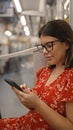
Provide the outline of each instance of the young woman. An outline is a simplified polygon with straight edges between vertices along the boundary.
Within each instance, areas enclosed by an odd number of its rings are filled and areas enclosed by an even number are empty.
[[[44,55],[47,60],[48,64],[47,67],[41,68],[37,73],[37,80],[35,85],[33,89],[31,90],[25,86],[23,84],[22,88],[24,92],[22,92],[13,87],[14,92],[15,92],[23,105],[30,109],[28,113],[27,114],[23,116],[18,118],[14,118],[10,119],[11,118],[5,119],[1,119],[0,122],[0,130],[47,130],[73,130],[73,32],[69,24],[67,23],[63,20],[53,20],[44,25],[41,29],[39,33],[40,41],[41,44],[38,45],[38,49],[41,51],[43,51]]]

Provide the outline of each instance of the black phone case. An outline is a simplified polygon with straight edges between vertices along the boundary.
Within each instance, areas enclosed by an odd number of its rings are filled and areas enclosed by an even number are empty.
[[[21,91],[23,91],[18,84],[13,81],[9,79],[6,78],[4,79],[5,81],[6,82],[11,86],[16,88]]]

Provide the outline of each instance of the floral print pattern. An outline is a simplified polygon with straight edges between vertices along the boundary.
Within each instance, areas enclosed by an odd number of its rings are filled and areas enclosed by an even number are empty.
[[[41,99],[42,100],[49,106],[54,110],[61,114],[61,115],[66,116],[65,103],[66,102],[73,102],[73,68],[68,68],[58,76],[58,78],[51,83],[50,84],[49,86],[45,85],[52,71],[52,70],[45,67],[41,69],[37,72],[37,80],[34,88],[33,89],[35,92]],[[0,130],[35,130],[33,129],[38,130],[53,130],[51,126],[40,116],[39,112],[38,112],[34,110],[30,110],[26,115],[16,118],[12,118],[0,119]]]

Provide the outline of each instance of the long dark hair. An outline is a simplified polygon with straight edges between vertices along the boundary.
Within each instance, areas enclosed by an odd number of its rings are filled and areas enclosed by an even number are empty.
[[[66,53],[65,64],[64,62],[66,69],[67,67],[72,68],[73,66],[73,31],[69,24],[65,21],[63,20],[52,20],[54,21],[50,21],[43,26],[40,30],[39,33],[39,37],[44,36],[52,36],[58,39],[63,43],[64,42],[69,45],[69,48]]]

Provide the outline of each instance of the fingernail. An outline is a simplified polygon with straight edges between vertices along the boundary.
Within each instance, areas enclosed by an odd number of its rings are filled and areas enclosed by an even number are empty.
[[[29,91],[32,91],[32,89],[28,88]]]
[[[25,89],[24,85],[22,88],[23,89]]]

